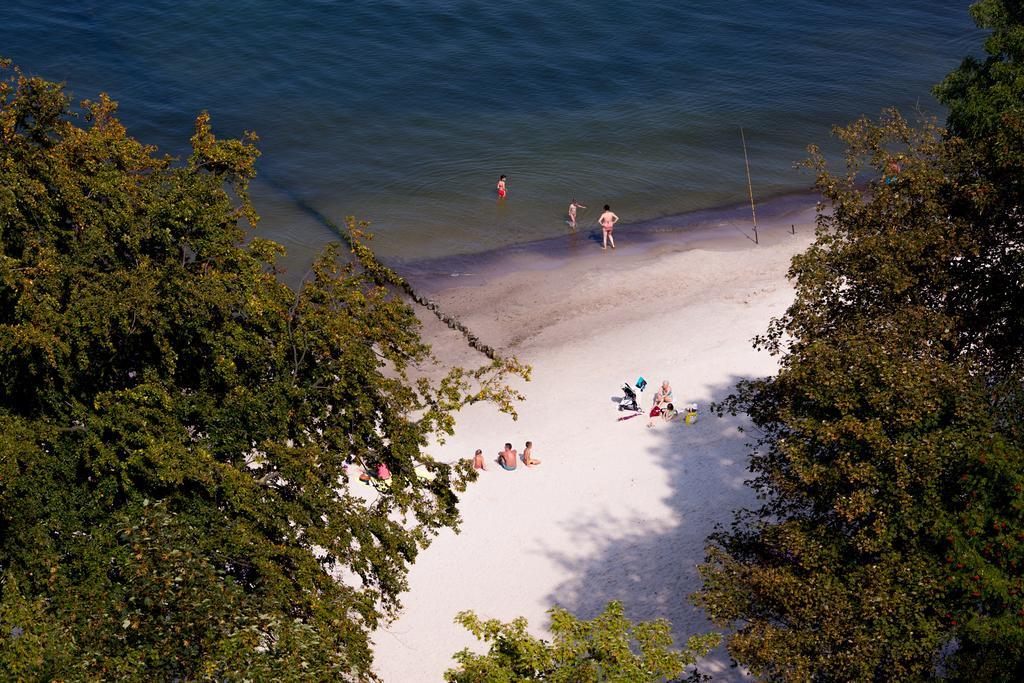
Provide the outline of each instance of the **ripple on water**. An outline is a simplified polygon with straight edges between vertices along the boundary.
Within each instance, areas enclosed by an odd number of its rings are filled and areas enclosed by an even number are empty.
[[[600,0],[504,0],[500,3],[404,0],[351,0],[341,3],[202,2],[198,0],[113,0],[67,4],[9,0],[0,6],[0,37],[6,54],[34,73],[62,80],[81,98],[105,90],[121,102],[121,114],[133,133],[174,153],[185,153],[195,113],[210,110],[218,134],[237,135],[248,128],[260,134],[262,183],[255,187],[256,203],[265,203],[263,229],[304,249],[325,239],[307,211],[283,209],[289,196],[337,219],[352,214],[374,219],[378,249],[390,257],[442,255],[560,235],[567,203],[574,195],[590,206],[580,220],[591,221],[595,207],[608,202],[627,223],[742,200],[747,192],[737,128],[746,128],[755,193],[760,197],[805,188],[811,179],[791,169],[808,143],[827,140],[829,127],[892,105],[938,112],[929,88],[981,42],[963,6],[929,0],[864,0],[855,4],[814,1]],[[501,172],[511,176],[509,200],[497,203],[493,185]]]

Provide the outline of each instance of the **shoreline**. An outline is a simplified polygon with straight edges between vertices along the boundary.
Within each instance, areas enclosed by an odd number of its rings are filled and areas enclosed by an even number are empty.
[[[728,253],[735,255],[738,263],[759,260],[755,252],[785,250],[794,244],[807,245],[814,237],[817,212],[816,197],[803,193],[777,200],[759,210],[759,244],[732,219],[746,212],[749,222],[749,206],[704,211],[647,222],[622,231],[617,250],[601,250],[600,231],[580,232],[574,245],[570,235],[471,255],[433,259],[404,267],[398,271],[422,297],[438,305],[438,311],[466,326],[479,341],[504,355],[517,354],[542,345],[560,345],[586,335],[583,330],[642,323],[645,316],[680,305],[681,300],[717,297],[720,281],[733,279],[743,273],[708,273],[702,264],[688,265],[702,254],[723,254],[722,264],[729,263]],[[468,347],[458,333],[452,332],[424,307],[414,306],[424,326],[425,337],[441,343],[432,342],[443,365],[477,366],[484,357]]]
[[[571,231],[566,226],[566,234],[473,252],[425,259],[381,259],[384,263],[396,271],[419,291],[434,295],[452,288],[486,285],[496,279],[517,271],[543,271],[561,268],[578,260],[602,256],[601,231],[593,219]],[[615,235],[619,244],[614,255],[634,257],[643,251],[685,250],[698,248],[721,250],[737,249],[754,244],[749,203],[710,207],[616,226]],[[817,192],[804,191],[778,195],[757,205],[759,239],[769,241],[783,234],[789,235],[790,226],[812,227],[819,196]]]

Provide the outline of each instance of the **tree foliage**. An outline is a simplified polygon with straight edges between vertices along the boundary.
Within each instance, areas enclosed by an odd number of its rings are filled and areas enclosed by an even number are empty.
[[[950,108],[947,123],[949,144],[958,146],[958,163],[948,171],[959,183],[959,192],[949,199],[951,212],[970,221],[973,232],[971,246],[956,264],[959,289],[952,294],[968,319],[967,327],[976,335],[975,342],[990,353],[988,364],[998,361],[1006,365],[999,371],[1004,375],[1020,375],[1020,354],[1011,351],[1020,348],[1024,335],[1024,293],[1019,275],[1024,267],[1021,228],[1024,218],[1024,4],[1019,0],[983,0],[970,9],[979,26],[991,32],[985,44],[985,60],[969,57],[934,90],[939,99]]]
[[[1024,80],[1021,76],[1021,68],[1024,61],[1024,4],[1018,0],[983,0],[971,6],[971,14],[978,26],[990,32],[984,44],[985,59],[970,56],[940,84],[935,87],[936,94],[949,108],[947,124],[952,134],[963,139],[988,146],[993,153],[989,160],[997,164],[984,170],[1006,172],[1008,180],[1010,168],[1001,168],[1002,162],[1020,167],[1019,151],[1024,134]]]
[[[352,255],[328,247],[295,291],[276,279],[281,246],[245,233],[258,219],[246,192],[258,154],[251,133],[239,140],[218,139],[205,112],[197,118],[189,158],[177,162],[129,136],[105,95],[74,109],[61,85],[28,76],[4,63],[0,83],[0,621],[2,678],[235,678],[371,678],[368,632],[396,612],[408,566],[439,528],[458,526],[457,495],[474,476],[468,463],[437,463],[424,448],[453,431],[453,412],[470,400],[489,400],[514,413],[507,377],[529,373],[512,359],[473,372],[454,370],[437,383],[412,379],[409,372],[432,362],[412,310],[393,293],[397,277],[373,259],[360,226],[351,220]],[[394,475],[387,492],[370,496],[350,486],[358,467],[384,462]]]
[[[589,621],[581,620],[557,606],[550,611],[553,640],[549,642],[532,636],[527,632],[527,621],[520,617],[507,624],[495,619],[482,620],[472,612],[461,612],[455,619],[478,639],[490,645],[488,653],[481,655],[464,649],[454,656],[460,666],[445,673],[445,680],[454,683],[540,681],[583,683],[604,681],[637,683],[677,679],[698,658],[707,654],[719,641],[717,634],[691,637],[683,650],[672,649],[671,625],[663,619],[633,625],[626,617],[621,603],[613,601],[608,604],[602,614]]]
[[[712,536],[697,599],[718,622],[739,626],[728,642],[731,653],[758,675],[777,680],[1019,680],[1024,674],[1024,416],[1021,352],[1024,339],[1024,250],[1020,170],[1024,161],[1020,123],[1024,24],[1019,2],[990,0],[973,7],[980,24],[993,29],[987,61],[968,60],[937,89],[951,109],[948,131],[925,121],[914,127],[892,111],[875,124],[864,119],[836,132],[846,146],[845,167],[833,172],[814,149],[810,163],[829,211],[820,213],[816,244],[793,261],[790,273],[796,284],[796,301],[755,344],[781,356],[776,377],[744,382],[720,410],[748,413],[759,432],[751,461],[753,485],[764,503],[757,510],[740,512],[732,526]]]

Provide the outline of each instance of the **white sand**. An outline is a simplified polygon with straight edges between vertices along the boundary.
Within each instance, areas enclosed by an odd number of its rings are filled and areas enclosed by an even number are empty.
[[[776,360],[751,348],[751,341],[793,298],[785,276],[792,255],[807,247],[813,236],[812,211],[782,221],[798,223],[797,234],[763,228],[761,247],[737,237],[630,253],[626,234],[618,234],[619,250],[603,253],[598,247],[566,266],[511,273],[484,286],[447,291],[437,298],[445,310],[458,316],[486,341],[534,366],[518,423],[481,404],[459,414],[457,435],[432,453],[444,461],[470,456],[478,446],[488,455],[489,470],[464,494],[460,506],[464,521],[461,533],[443,532],[413,565],[402,617],[376,634],[376,669],[387,682],[440,681],[454,652],[476,641],[452,620],[463,609],[506,620],[525,615],[534,634],[546,635],[547,609],[556,603],[587,619],[595,616],[609,599],[622,599],[632,620],[667,617],[678,640],[713,629],[702,613],[689,604],[686,597],[700,585],[695,565],[703,560],[704,540],[716,523],[729,523],[732,509],[755,503],[746,486],[747,436],[738,432],[739,419],[720,419],[706,412],[709,401],[725,398],[739,378],[771,374]],[[646,409],[661,379],[671,380],[677,404],[699,402],[702,412],[697,425],[662,424],[646,429],[647,415],[621,422],[614,401],[624,381],[634,382],[640,374],[651,382],[642,397]],[[503,472],[492,461],[507,440],[521,452],[525,440],[533,440],[540,467]],[[454,335],[428,325],[440,354],[473,366],[481,362]],[[701,664],[717,680],[741,679],[721,648]]]

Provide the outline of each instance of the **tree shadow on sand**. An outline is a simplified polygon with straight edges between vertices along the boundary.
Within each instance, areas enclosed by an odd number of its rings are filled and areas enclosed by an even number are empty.
[[[566,548],[542,548],[547,557],[561,565],[567,579],[549,595],[549,602],[565,608],[582,618],[594,618],[610,600],[622,600],[632,621],[669,618],[677,644],[683,644],[689,636],[716,630],[703,612],[689,603],[687,596],[701,586],[696,566],[703,561],[706,538],[717,524],[729,524],[734,509],[756,505],[755,493],[747,486],[750,433],[740,433],[738,427],[750,425],[745,418],[718,418],[707,410],[710,402],[722,400],[732,392],[739,377],[723,385],[708,388],[697,399],[700,403],[699,420],[693,425],[682,424],[682,415],[674,423],[656,424],[653,437],[622,458],[633,459],[629,467],[664,469],[670,493],[650,492],[671,510],[654,522],[639,517],[626,522],[611,515],[575,520],[568,530],[579,546],[599,549],[581,559]],[[717,681],[750,680],[741,670],[733,666],[722,645],[699,663],[699,668]],[[629,421],[629,427],[645,430],[646,416]],[[622,473],[624,486],[631,484],[628,470]]]

